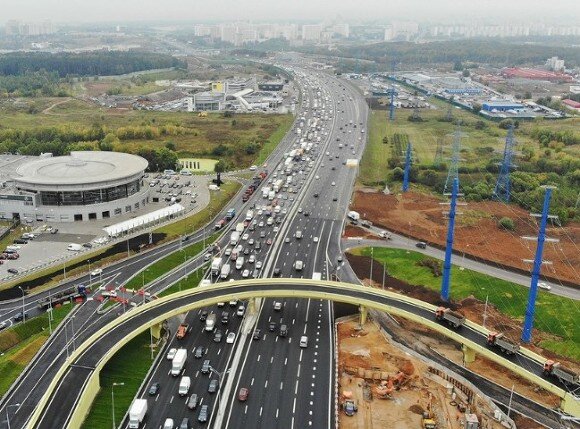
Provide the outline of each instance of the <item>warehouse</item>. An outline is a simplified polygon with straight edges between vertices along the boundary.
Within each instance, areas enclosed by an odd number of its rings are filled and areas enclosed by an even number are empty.
[[[482,110],[490,112],[523,111],[526,107],[522,104],[509,101],[505,100],[499,100],[497,101],[487,101],[482,104]]]
[[[148,163],[144,158],[130,154],[113,152],[79,151],[66,156],[52,157],[49,153],[39,157],[30,157],[4,156],[0,168],[3,179],[0,195],[0,218],[9,219],[15,218],[27,221],[76,222],[110,218],[137,211],[144,207],[149,201],[149,187],[143,186],[143,179]]]

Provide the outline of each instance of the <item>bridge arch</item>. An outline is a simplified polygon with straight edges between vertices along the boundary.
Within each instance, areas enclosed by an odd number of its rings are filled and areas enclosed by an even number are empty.
[[[391,313],[428,327],[460,343],[465,347],[490,359],[562,398],[562,409],[575,416],[580,416],[580,404],[561,388],[488,349],[484,344],[486,329],[467,320],[462,332],[456,332],[434,321],[435,306],[400,294],[351,284],[327,281],[300,279],[254,279],[215,284],[183,291],[156,300],[134,309],[106,325],[81,344],[59,370],[35,410],[27,427],[32,428],[51,427],[46,421],[45,415],[55,416],[47,410],[52,407],[62,408],[68,406],[70,411],[62,427],[79,427],[99,390],[99,373],[109,359],[124,345],[143,331],[161,323],[166,319],[182,313],[233,299],[245,300],[255,298],[300,298],[321,299],[357,305]],[[526,356],[541,366],[542,358],[522,348]],[[64,396],[71,398],[71,403],[63,404]],[[59,398],[58,405],[53,402],[54,396]],[[78,394],[73,396],[76,385]]]

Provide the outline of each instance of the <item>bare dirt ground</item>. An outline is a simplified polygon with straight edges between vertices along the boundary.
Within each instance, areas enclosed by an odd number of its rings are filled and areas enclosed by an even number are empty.
[[[456,251],[501,264],[528,271],[532,267],[522,259],[534,259],[535,242],[521,239],[522,236],[536,236],[538,228],[536,221],[524,210],[513,205],[507,205],[495,202],[470,202],[467,206],[459,208],[464,214],[457,217],[454,247]],[[446,208],[439,203],[446,201],[429,195],[412,192],[403,195],[386,195],[381,192],[371,192],[365,189],[356,191],[351,209],[359,212],[362,218],[372,221],[375,225],[441,246],[445,245],[447,224],[442,212]],[[572,222],[565,227],[550,227],[547,232],[550,237],[560,239],[559,243],[546,243],[543,258],[554,263],[543,268],[543,274],[549,277],[574,284],[580,284],[580,253],[578,246],[580,239],[580,224]],[[497,223],[503,217],[509,217],[515,221],[515,231],[499,230]]]
[[[395,429],[413,429],[421,427],[423,411],[429,410],[436,420],[439,428],[454,429],[461,429],[464,414],[452,399],[450,393],[443,384],[439,384],[426,376],[430,369],[424,362],[407,354],[390,343],[380,332],[374,323],[367,323],[363,331],[358,330],[358,321],[351,320],[338,324],[339,354],[339,386],[341,397],[347,396],[355,400],[358,406],[358,412],[352,417],[346,416],[342,410],[339,415],[339,428],[344,429],[390,428]],[[495,429],[503,427],[488,417],[490,410],[473,410],[481,420],[485,420],[485,429]],[[393,390],[387,395],[381,395],[381,391],[376,389],[382,381],[389,378],[393,381]]]

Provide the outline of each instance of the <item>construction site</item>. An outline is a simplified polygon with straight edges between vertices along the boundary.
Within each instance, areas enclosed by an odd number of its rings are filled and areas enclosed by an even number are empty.
[[[374,321],[369,321],[361,328],[358,317],[348,317],[337,321],[338,358],[339,428],[346,429],[378,428],[409,429],[421,428],[426,429],[495,429],[517,426],[471,383],[434,362],[430,362],[425,358],[397,343]]]

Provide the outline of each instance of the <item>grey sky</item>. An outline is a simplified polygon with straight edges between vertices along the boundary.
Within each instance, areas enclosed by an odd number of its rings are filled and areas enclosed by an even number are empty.
[[[567,22],[580,22],[580,0],[364,0],[157,0],[0,0],[0,23],[10,19],[35,20],[49,19],[55,22],[94,22],[103,21],[112,22],[135,21],[193,21],[214,20],[221,21],[238,19],[249,20],[313,20],[332,19],[339,15],[349,22],[368,19],[377,20],[402,19],[418,21],[455,21],[462,18],[468,21],[491,18],[504,22],[512,22],[522,20],[537,22],[558,19]]]

